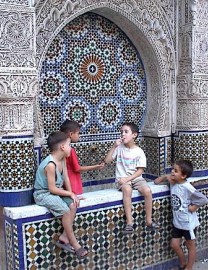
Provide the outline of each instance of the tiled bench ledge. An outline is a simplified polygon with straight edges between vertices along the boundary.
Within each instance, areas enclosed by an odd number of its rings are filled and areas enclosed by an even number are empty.
[[[149,182],[153,195],[153,218],[159,221],[163,228],[161,231],[153,233],[146,230],[145,221],[145,213],[143,197],[137,191],[133,191],[132,199],[133,203],[132,213],[134,218],[135,226],[135,231],[131,236],[123,234],[123,228],[125,224],[124,212],[122,198],[122,193],[114,189],[108,189],[84,193],[85,200],[81,200],[81,204],[75,219],[74,226],[74,231],[80,243],[88,248],[89,254],[87,258],[81,261],[74,255],[56,247],[55,242],[62,231],[61,220],[52,216],[46,208],[36,205],[32,205],[21,207],[4,207],[5,229],[5,245],[7,252],[7,269],[10,270],[44,270],[42,269],[53,270],[57,269],[63,270],[68,269],[91,270],[122,270],[124,269],[139,270],[143,269],[148,270],[166,270],[178,263],[172,259],[176,258],[169,245],[171,229],[171,220],[170,193],[168,185],[155,185],[151,182]],[[202,223],[198,235],[197,249],[204,250],[208,245],[208,234],[205,223]],[[199,216],[204,219],[207,215],[208,205],[199,210]],[[208,185],[203,183],[198,188],[203,190],[208,196]],[[197,178],[197,182],[201,183]]]
[[[85,199],[80,201],[80,206],[77,213],[88,211],[91,209],[108,206],[122,205],[122,192],[115,189],[107,189],[101,190],[91,192],[87,192],[82,195]],[[14,220],[16,219],[43,215],[49,213],[48,209],[34,204],[35,205],[31,205],[19,207],[4,207],[4,215]],[[152,190],[153,198],[168,195],[169,193],[169,189],[168,185],[161,184],[156,186],[153,182],[149,182],[148,184]],[[195,186],[207,184],[208,185],[208,177],[191,177],[187,180]],[[143,199],[138,192],[139,191],[133,190],[132,197],[133,202],[144,200]]]
[[[97,209],[101,207],[121,205],[122,203],[122,192],[115,189],[107,189],[98,191],[88,192],[83,194],[84,200],[80,200],[80,206],[77,213],[88,211],[95,208]],[[18,219],[23,218],[33,217],[47,214],[49,212],[47,208],[35,204],[31,205],[19,207],[4,207],[4,215],[14,220]],[[166,185],[156,185],[150,182],[149,185],[153,193],[153,197],[163,195],[163,196],[166,194],[160,194],[164,192],[169,192],[169,187]],[[132,202],[144,200],[143,199],[138,192],[139,191],[133,190],[132,197]]]

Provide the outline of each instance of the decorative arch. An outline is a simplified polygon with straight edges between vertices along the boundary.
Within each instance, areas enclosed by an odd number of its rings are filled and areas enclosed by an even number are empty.
[[[174,45],[167,21],[159,8],[155,5],[153,1],[104,1],[106,2],[94,1],[53,1],[49,0],[45,1],[40,1],[36,4],[37,20],[36,24],[37,28],[37,63],[39,72],[46,53],[52,41],[65,25],[77,17],[89,11],[102,15],[113,22],[125,32],[139,52],[143,62],[147,79],[147,111],[144,125],[142,129],[143,135],[154,136],[163,136],[170,135],[171,131],[171,126],[174,121],[175,112],[172,111],[170,104],[170,98],[173,97],[171,91],[175,92],[175,70]]]

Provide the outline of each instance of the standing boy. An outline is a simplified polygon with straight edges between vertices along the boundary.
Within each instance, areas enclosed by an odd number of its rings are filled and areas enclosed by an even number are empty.
[[[207,197],[198,191],[188,182],[187,183],[187,178],[190,177],[193,171],[193,167],[192,163],[188,160],[180,160],[175,163],[170,175],[165,175],[157,178],[154,182],[158,184],[167,179],[170,184],[171,198],[171,203],[173,215],[173,227],[171,243],[171,247],[175,252],[179,259],[180,264],[179,269],[192,270],[195,261],[196,255],[196,245],[195,241],[196,237],[196,227],[199,226],[199,220],[196,211],[199,207],[205,205],[208,201]],[[186,264],[185,256],[181,247],[181,238],[184,237],[186,245],[188,249],[188,260]]]
[[[126,216],[126,225],[124,229],[124,233],[133,233],[133,219],[131,211],[132,211],[132,189],[137,189],[144,197],[146,213],[146,225],[148,229],[152,230],[159,229],[159,225],[152,221],[152,195],[151,190],[142,175],[146,166],[146,159],[145,155],[143,151],[140,147],[135,144],[135,140],[138,136],[139,131],[137,125],[133,123],[126,122],[122,125],[121,130],[121,138],[115,141],[114,145],[108,153],[105,159],[105,163],[109,163],[116,159],[116,184],[117,188],[123,192],[123,198],[124,208]]]
[[[77,208],[79,205],[79,200],[76,196],[71,190],[69,181],[65,162],[65,158],[69,156],[71,151],[70,140],[66,134],[62,132],[58,131],[53,133],[49,135],[47,142],[51,154],[44,159],[39,166],[36,173],[34,197],[36,203],[49,209],[50,212],[56,217],[62,216],[62,223],[64,230],[60,237],[56,245],[68,251],[75,252],[77,256],[81,258],[87,256],[87,250],[80,246],[80,245],[75,237],[73,230],[73,224],[76,213]],[[63,184],[65,185],[65,189],[63,189]]]
[[[70,156],[66,158],[66,162],[68,174],[72,190],[75,194],[79,195],[83,193],[83,190],[81,176],[81,172],[93,170],[100,169],[104,167],[104,163],[88,166],[80,166],[79,162],[78,157],[74,148],[73,149],[72,147]],[[66,119],[61,126],[60,129],[62,132],[66,133],[69,138],[70,138],[72,143],[74,143],[78,142],[80,135],[80,125],[75,121]]]

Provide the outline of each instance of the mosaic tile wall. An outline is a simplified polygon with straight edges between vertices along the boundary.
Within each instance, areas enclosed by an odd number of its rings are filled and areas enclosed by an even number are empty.
[[[207,176],[208,174],[208,158],[204,158],[208,156],[208,131],[200,131],[186,132],[182,131],[177,133],[174,137],[174,159],[177,160],[183,158],[189,159],[193,162],[194,168],[194,176]],[[170,160],[169,159],[167,166],[169,166],[170,162]],[[171,147],[169,141],[169,148]]]
[[[143,66],[138,53],[126,35],[114,24],[108,20],[102,17],[92,13],[87,13],[77,18],[68,24],[56,37],[49,48],[42,66],[40,78],[40,92],[39,96],[40,108],[42,113],[44,129],[46,136],[51,132],[59,128],[61,123],[67,118],[78,121],[82,126],[82,134],[88,136],[93,140],[97,140],[95,135],[99,134],[103,134],[103,139],[110,134],[118,133],[119,125],[125,120],[131,120],[136,122],[140,127],[142,122],[146,106],[146,80]]]
[[[120,124],[125,121],[134,121],[140,128],[144,119],[146,104],[146,81],[144,69],[139,55],[133,45],[124,33],[114,24],[110,21],[102,17],[92,13],[86,13],[69,23],[56,37],[49,48],[42,66],[40,78],[40,87],[39,102],[43,120],[44,130],[46,137],[51,132],[58,129],[63,121],[67,118],[75,120],[82,125],[80,143],[75,145],[80,160],[80,164],[85,165],[95,164],[102,161],[113,142],[119,135]],[[83,181],[110,178],[114,175],[112,165],[104,171],[87,172],[83,174]],[[96,145],[96,151],[91,150],[92,145]]]
[[[50,215],[41,216],[35,219],[31,218],[14,221],[16,223],[12,231],[8,228],[6,232],[8,237],[11,237],[18,232],[19,253],[24,252],[24,261],[20,253],[19,261],[15,256],[14,264],[20,265],[21,269],[33,270],[40,269],[48,269],[52,270],[59,269],[75,269],[83,270],[87,269],[100,270],[108,269],[112,270],[141,269],[146,266],[169,260],[175,256],[169,247],[169,243],[171,236],[171,216],[169,196],[160,194],[154,197],[153,210],[153,217],[163,225],[163,230],[155,233],[145,230],[145,217],[144,204],[140,197],[139,201],[135,201],[133,207],[133,214],[135,221],[135,232],[131,235],[123,235],[122,230],[124,226],[124,214],[122,205],[108,206],[104,208],[90,209],[78,214],[74,225],[75,232],[81,244],[89,249],[89,256],[82,260],[78,260],[74,255],[59,249],[54,244],[62,230],[60,220],[52,218]],[[197,246],[199,250],[208,246],[208,238],[207,221],[205,218],[208,214],[208,205],[199,209],[199,216],[202,224],[198,230],[198,241]],[[14,251],[8,240],[7,249],[11,254],[11,258]],[[13,266],[9,264],[8,270],[13,270]],[[207,189],[202,192],[208,196],[208,191]]]
[[[0,169],[0,205],[15,206],[20,205],[24,205],[27,201],[27,205],[31,200],[31,196],[34,182],[34,169],[35,165],[33,148],[34,148],[33,140],[33,136],[17,136],[15,137],[11,136],[3,137],[0,141],[0,160],[1,164]]]
[[[194,166],[194,172],[192,176],[202,177],[208,175],[208,160],[203,157],[208,157],[208,131],[180,131],[171,138],[171,136],[160,138],[145,137],[143,141],[141,142],[141,146],[145,152],[147,159],[147,168],[146,170],[148,179],[153,179],[156,175],[160,175],[169,172],[171,168],[174,161],[181,159],[188,159],[192,161]]]

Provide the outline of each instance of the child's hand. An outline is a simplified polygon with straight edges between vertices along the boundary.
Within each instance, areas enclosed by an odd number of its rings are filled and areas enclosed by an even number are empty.
[[[98,164],[98,169],[103,169],[105,166],[105,162],[100,163],[102,164]]]
[[[128,182],[129,181],[128,177],[122,177],[124,178],[120,178],[118,181],[119,184],[124,184]]]
[[[72,193],[71,197],[73,201],[73,203],[77,206],[75,207],[79,207],[80,201],[78,197],[73,193]]]
[[[190,205],[189,204],[188,209],[190,212],[195,212],[199,207],[196,205]]]
[[[119,146],[122,142],[122,138],[118,139],[117,139],[114,144],[115,147]]]

